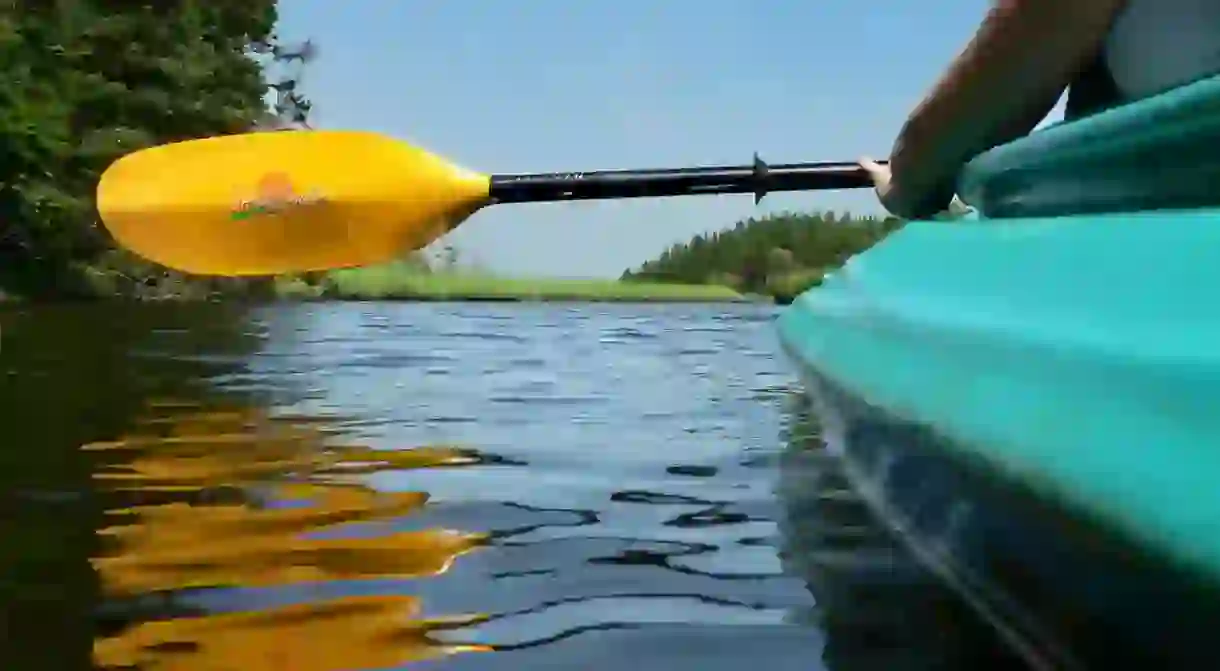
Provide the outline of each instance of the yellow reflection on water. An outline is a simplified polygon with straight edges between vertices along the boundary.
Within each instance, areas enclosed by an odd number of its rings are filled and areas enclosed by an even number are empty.
[[[394,530],[388,525],[369,527],[407,516],[428,503],[426,492],[381,493],[362,485],[360,476],[379,471],[470,464],[474,459],[456,448],[441,446],[389,451],[338,443],[324,420],[299,417],[272,417],[256,408],[217,410],[167,402],[156,407],[131,436],[83,447],[99,458],[95,479],[119,501],[107,511],[108,526],[99,531],[104,549],[93,562],[105,593],[115,598],[151,593],[173,593],[190,588],[270,588],[355,579],[418,579],[443,574],[459,556],[483,544],[484,536],[443,529]],[[446,654],[485,649],[479,646],[447,645],[429,639],[428,632],[478,622],[480,615],[424,619],[415,596],[352,596],[254,611],[226,612],[132,624],[117,635],[95,641],[96,664],[164,670],[285,669],[300,671],[382,668]]]
[[[244,669],[296,671],[332,671],[342,669],[381,669],[452,653],[481,650],[478,646],[443,645],[430,641],[427,634],[434,629],[467,625],[477,619],[420,620],[418,601],[410,596],[355,597],[322,603],[298,605],[250,613],[229,614],[140,624],[119,637],[100,641],[94,647],[95,660],[104,665],[183,671],[215,671]]]

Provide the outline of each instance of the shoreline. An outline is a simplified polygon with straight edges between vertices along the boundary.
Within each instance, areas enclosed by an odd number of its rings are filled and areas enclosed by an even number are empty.
[[[341,297],[325,296],[303,297],[280,297],[254,302],[277,303],[339,303],[362,302],[403,303],[505,303],[528,304],[556,304],[597,303],[635,304],[777,304],[770,297],[761,298],[680,298],[592,297],[563,296],[559,297],[532,296],[509,297],[505,296],[393,296],[363,297],[355,296]]]
[[[126,305],[149,304],[225,304],[266,305],[300,303],[345,303],[368,302],[391,303],[500,303],[523,304],[586,304],[590,303],[623,304],[728,304],[783,305],[788,303],[766,296],[743,296],[739,298],[642,298],[638,297],[520,296],[341,296],[241,296],[220,295],[216,296],[169,296],[147,297],[123,296],[72,296],[30,299],[10,297],[0,301],[0,310],[20,309],[28,307],[107,304]]]
[[[431,302],[518,302],[547,303],[568,302],[661,303],[753,303],[770,302],[770,297],[744,295],[724,285],[629,281],[613,279],[508,277],[481,273],[427,271],[403,262],[396,262],[383,265],[335,270],[314,275],[283,276],[275,279],[273,293],[278,299],[286,301],[320,301],[333,300]]]
[[[249,285],[207,286],[208,278],[175,277],[137,292],[98,292],[28,295],[0,292],[0,307],[50,304],[110,302],[123,303],[213,303],[224,302],[254,304],[291,302],[548,303],[693,304],[788,304],[792,299],[784,292],[744,293],[720,284],[692,284],[612,279],[508,277],[474,273],[422,271],[406,264],[395,263],[382,266],[343,269],[310,274],[276,276]]]

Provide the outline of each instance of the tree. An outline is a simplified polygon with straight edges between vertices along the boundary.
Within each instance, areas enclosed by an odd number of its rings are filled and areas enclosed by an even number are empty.
[[[690,283],[726,283],[741,291],[787,296],[820,280],[825,270],[837,266],[901,226],[902,222],[896,218],[855,217],[848,214],[786,212],[759,218],[751,218],[736,222],[731,228],[694,236],[689,242],[676,244],[661,252],[658,256],[623,274],[623,280],[642,280]]]
[[[117,251],[97,219],[93,195],[100,172],[120,155],[154,144],[249,130],[267,121],[268,112],[297,123],[309,112],[309,103],[296,91],[299,78],[268,81],[265,70],[270,64],[309,59],[314,51],[281,43],[273,31],[277,18],[275,0],[248,0],[242,3],[175,0],[153,3],[119,3],[100,0],[8,0],[0,4],[0,157],[0,286],[31,296],[95,294],[102,278],[111,283],[105,289],[137,291],[166,278],[184,281],[173,273]],[[271,85],[278,91],[277,106],[270,110],[264,99]]]
[[[774,247],[767,254],[766,268],[769,276],[791,272],[796,266],[795,260],[791,251],[783,247]]]
[[[434,260],[435,266],[440,268],[443,272],[452,272],[458,269],[460,259],[460,255],[456,246],[451,243],[447,243],[436,250]]]

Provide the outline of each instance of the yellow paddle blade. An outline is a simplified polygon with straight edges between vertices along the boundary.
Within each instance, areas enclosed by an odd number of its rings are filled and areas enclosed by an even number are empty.
[[[103,223],[121,245],[150,260],[185,272],[216,275],[265,275],[382,263],[433,241],[489,202],[490,177],[460,168],[416,147],[374,133],[339,131],[274,131],[224,136],[164,145],[131,153],[115,161],[100,178],[96,201]]]

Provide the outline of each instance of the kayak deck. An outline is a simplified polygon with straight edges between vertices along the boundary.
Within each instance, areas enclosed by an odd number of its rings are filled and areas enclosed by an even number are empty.
[[[1209,310],[1206,292],[1220,281],[1220,210],[1068,218],[911,223],[828,277],[821,286],[799,297],[777,321],[784,345],[804,365],[895,416],[931,426],[1000,473],[1098,519],[1220,582],[1220,477],[1220,417],[1212,402],[1220,393],[1220,312]]]

